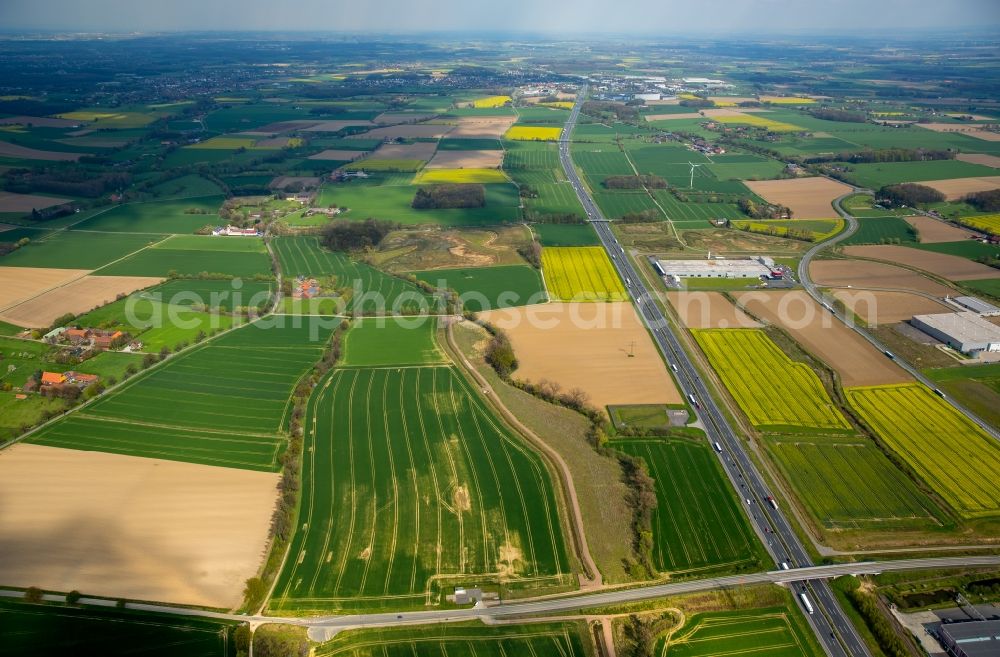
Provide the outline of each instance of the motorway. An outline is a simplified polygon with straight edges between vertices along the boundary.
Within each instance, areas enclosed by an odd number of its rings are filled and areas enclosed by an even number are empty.
[[[571,135],[587,92],[584,85],[560,137],[559,154],[565,172],[598,235],[659,348],[671,365],[683,393],[693,404],[710,441],[721,446],[720,460],[740,499],[747,499],[750,504],[744,505],[753,526],[777,564],[785,563],[789,567],[804,567],[812,565],[809,555],[779,508],[770,504],[771,494],[740,440],[723,414],[644,282],[626,255],[605,218],[577,174],[571,155]],[[837,602],[827,583],[821,580],[803,580],[793,584],[797,600],[830,657],[870,657],[870,652]],[[804,592],[816,609],[812,614],[800,597]]]
[[[872,193],[868,190],[856,189],[852,192],[834,200],[833,205],[836,210],[847,222],[846,229],[831,239],[813,246],[803,255],[798,268],[798,278],[804,289],[809,295],[871,344],[883,354],[892,353],[889,349],[868,332],[858,326],[846,314],[835,310],[834,299],[823,294],[812,280],[809,273],[809,267],[812,260],[819,252],[848,238],[858,230],[858,220],[844,209],[842,203],[846,197],[859,193]],[[953,407],[979,426],[995,439],[1000,441],[1000,432],[968,409],[950,397],[945,397],[946,401],[950,403]],[[936,384],[899,356],[893,354],[892,359],[918,381],[932,389],[936,389]]]

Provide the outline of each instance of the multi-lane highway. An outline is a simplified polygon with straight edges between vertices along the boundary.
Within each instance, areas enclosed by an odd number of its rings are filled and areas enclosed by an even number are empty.
[[[745,507],[755,529],[777,564],[786,564],[790,567],[811,566],[810,557],[778,506],[770,504],[771,494],[763,479],[690,359],[644,281],[634,267],[577,173],[571,157],[571,135],[588,89],[584,86],[560,137],[559,154],[565,172],[598,235],[662,353],[672,365],[684,395],[692,400],[710,441],[719,443],[723,450],[719,455],[726,472],[741,498],[751,500]],[[868,657],[870,653],[834,597],[827,583],[819,580],[803,580],[792,585],[801,606],[828,653],[834,657]],[[813,604],[815,613],[809,613],[798,593],[805,593]]]

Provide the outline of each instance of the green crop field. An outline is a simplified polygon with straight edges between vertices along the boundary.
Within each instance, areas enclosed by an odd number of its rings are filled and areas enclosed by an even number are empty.
[[[545,247],[564,246],[568,247],[581,246],[593,246],[601,244],[591,224],[534,224],[531,228],[540,243]]]
[[[613,146],[596,150],[591,147],[574,146],[572,150],[574,162],[585,174],[595,187],[608,176],[615,175],[631,175],[635,173],[629,163],[626,155]]]
[[[768,440],[770,450],[786,478],[797,493],[799,499],[820,526],[832,530],[856,529],[881,531],[897,529],[932,528],[937,524],[938,511],[930,499],[873,444],[866,439],[824,439],[812,443],[799,437],[789,438],[774,438]]]
[[[343,349],[343,365],[362,367],[400,365],[421,365],[447,362],[447,358],[436,344],[436,318],[424,316],[402,318],[390,317],[368,318],[354,321],[351,328],[344,338]]]
[[[163,236],[153,235],[115,234],[106,234],[75,231],[60,231],[40,239],[33,239],[28,245],[0,258],[0,265],[16,267],[38,267],[80,269],[97,269],[160,240]]]
[[[217,252],[243,252],[266,253],[266,248],[262,239],[255,237],[242,237],[187,235],[173,235],[167,239],[154,245],[158,249],[170,249],[190,251],[195,250],[203,250]]]
[[[588,646],[592,643],[584,622],[549,623],[534,623],[523,625],[506,625],[488,626],[474,621],[473,623],[427,625],[410,628],[395,628],[379,630],[358,630],[341,632],[334,639],[317,647],[315,657],[416,657],[501,657],[530,656],[586,657],[591,654]]]
[[[530,185],[538,194],[537,198],[525,198],[526,209],[541,214],[562,214],[573,213],[583,217],[584,213],[583,209],[572,186],[567,180],[563,182],[538,183]]]
[[[776,178],[783,170],[785,166],[779,161],[748,154],[726,154],[712,157],[712,164],[707,165],[710,171],[720,180],[763,180]]]
[[[126,204],[115,206],[108,210],[80,223],[77,227],[82,230],[109,232],[159,233],[191,233],[207,225],[217,226],[221,220],[217,213],[225,199],[221,195],[191,198]]]
[[[850,430],[851,426],[835,406],[815,373],[806,364],[793,361],[780,350],[764,331],[755,329],[709,329],[691,331],[730,393],[755,427],[774,430],[786,427],[803,427],[831,430]]]
[[[1000,362],[982,365],[954,367],[942,369],[927,370],[923,372],[943,390],[986,421],[996,426],[1000,426]]]
[[[548,292],[555,299],[566,301],[614,301],[627,299],[626,291],[603,247],[547,247],[542,250],[543,275]]]
[[[190,279],[178,279],[169,281],[140,293],[141,297],[158,300],[169,305],[199,307],[231,311],[242,306],[258,306],[266,300],[274,285],[273,281],[246,280]]]
[[[649,211],[658,219],[666,219],[660,209],[649,195],[645,191],[623,192],[613,192],[596,190],[593,196],[597,204],[609,220],[616,220],[626,214],[635,213],[641,213]]]
[[[311,398],[305,426],[309,428],[303,466],[302,517],[269,607],[276,612],[368,608],[389,604],[394,608],[441,602],[451,586],[515,578],[534,588],[565,582],[571,569],[564,546],[551,480],[540,458],[497,421],[452,367],[337,369],[323,381]]]
[[[845,245],[864,244],[885,244],[916,243],[916,231],[910,224],[900,217],[888,215],[880,217],[862,218],[857,219],[859,226],[857,231],[841,243]]]
[[[661,572],[703,571],[708,569],[751,570],[761,567],[763,562],[762,549],[749,526],[731,486],[726,480],[717,459],[706,441],[675,439],[639,439],[617,440],[612,443],[617,449],[645,460],[651,477],[655,479],[658,505],[653,514],[653,564]]]
[[[666,217],[682,228],[698,227],[706,227],[709,220],[721,218],[734,219],[745,219],[746,217],[735,203],[714,203],[682,202],[667,190],[654,190],[653,196],[666,213]]]
[[[127,610],[92,607],[66,607],[49,604],[34,605],[5,600],[0,602],[0,645],[6,657],[32,657],[66,655],[102,655],[109,657],[128,654],[137,657],[171,657],[182,653],[186,657],[236,657],[235,642],[231,639],[234,622],[185,616],[172,616]]]
[[[956,160],[939,160],[937,161],[880,163],[851,164],[851,172],[847,175],[859,185],[877,189],[885,185],[907,182],[916,182],[970,177],[993,176],[997,170],[987,166]]]
[[[246,278],[257,276],[271,276],[271,261],[265,252],[241,251],[186,250],[169,248],[148,248],[95,272],[100,275],[135,276],[169,276],[173,274],[186,275],[208,274],[215,278],[235,277]]]
[[[478,268],[444,269],[413,272],[419,279],[433,286],[453,289],[459,294],[465,309],[473,312],[515,306],[545,302],[547,300],[539,271],[528,265],[506,265]]]
[[[882,441],[912,468],[937,493],[962,516],[968,518],[997,515],[1000,511],[1000,449],[992,438],[949,404],[920,384],[894,385],[851,388],[846,390],[847,398],[856,411]]]
[[[923,250],[947,254],[974,260],[982,258],[989,258],[1000,259],[1000,245],[986,244],[976,240],[966,239],[966,240],[954,242],[922,243],[914,247]]]
[[[824,654],[816,645],[809,626],[795,608],[790,606],[743,611],[699,613],[687,618],[684,626],[667,638],[660,639],[655,654],[664,657],[715,657],[723,655],[734,657],[745,655],[766,655],[770,657],[817,657]]]

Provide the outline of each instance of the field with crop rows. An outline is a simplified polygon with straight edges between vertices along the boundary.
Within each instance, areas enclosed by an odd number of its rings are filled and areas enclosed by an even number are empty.
[[[80,223],[77,227],[82,230],[113,232],[159,233],[191,233],[207,225],[217,226],[220,222],[218,211],[225,199],[221,196],[207,196],[194,198],[130,203],[116,206]]]
[[[656,654],[668,657],[716,657],[722,655],[735,657],[765,654],[769,657],[811,657],[821,654],[815,646],[809,627],[794,608],[778,607],[734,612],[709,612],[691,616],[680,630],[658,643]]]
[[[996,515],[1000,512],[1000,449],[990,436],[947,403],[920,384],[893,385],[849,388],[845,391],[849,402],[882,441],[895,452],[949,504],[961,515],[968,518]]]
[[[507,657],[520,656],[541,657],[551,655],[561,657],[584,657],[590,654],[587,648],[591,642],[584,623],[533,623],[521,626],[515,625],[490,626],[475,622],[473,623],[428,625],[410,628],[398,628],[341,632],[332,640],[316,648],[315,657],[415,657]]]
[[[735,496],[707,442],[682,439],[630,439],[612,442],[617,449],[646,461],[651,476],[655,479],[658,505],[653,514],[653,564],[660,572],[671,572],[724,568],[728,570],[745,570],[761,565],[759,544],[748,524]]]
[[[835,430],[848,430],[852,427],[835,406],[817,376],[806,364],[793,361],[778,348],[764,331],[753,329],[707,329],[692,331],[697,341],[727,388],[751,422],[758,428],[801,427]]]
[[[317,238],[309,236],[277,237],[273,242],[284,275],[288,277],[301,276],[336,276],[338,286],[353,289],[352,297],[348,309],[354,312],[362,312],[366,314],[407,312],[435,306],[430,296],[412,284],[400,278],[386,274],[364,263],[353,261],[343,253],[333,252],[320,246]]]
[[[355,320],[344,339],[342,365],[362,367],[400,365],[415,365],[441,363],[447,360],[442,351],[437,347],[435,335],[437,326],[436,317],[419,316],[406,318],[384,317]]]
[[[553,298],[565,301],[618,301],[627,299],[625,289],[603,248],[599,247],[549,247],[543,249],[542,256],[543,273],[548,292]]]
[[[539,271],[528,265],[503,265],[501,266],[430,270],[413,272],[418,279],[436,287],[444,283],[443,287],[453,289],[459,294],[465,309],[474,312],[543,302],[547,300]]]
[[[543,247],[564,246],[590,246],[599,245],[599,240],[591,224],[534,224],[531,229]]]
[[[521,580],[538,585],[557,583],[570,569],[562,537],[551,480],[540,458],[500,425],[453,368],[446,367],[338,369],[323,382],[312,397],[306,425],[309,429],[303,473],[302,530],[296,533],[270,607],[276,611],[371,607],[390,602],[394,607],[440,601],[436,593],[462,583]]]
[[[41,238],[32,237],[29,244],[0,258],[0,266],[82,269],[97,269],[162,239],[163,235],[127,234],[129,233],[107,234],[68,230],[56,232]]]
[[[799,498],[820,526],[831,530],[850,529],[882,530],[891,529],[928,528],[934,524],[938,510],[925,494],[867,439],[822,439],[813,443],[798,438],[775,438],[769,440],[769,447],[785,477],[799,494]]]

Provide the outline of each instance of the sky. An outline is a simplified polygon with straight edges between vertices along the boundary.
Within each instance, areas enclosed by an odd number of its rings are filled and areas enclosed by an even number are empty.
[[[81,32],[144,32],[210,30],[255,31],[259,30],[400,33],[456,31],[499,32],[712,34],[801,32],[806,33],[864,30],[881,31],[898,38],[900,30],[1000,27],[1000,0],[707,0],[461,0],[0,0],[0,30],[47,30]]]

